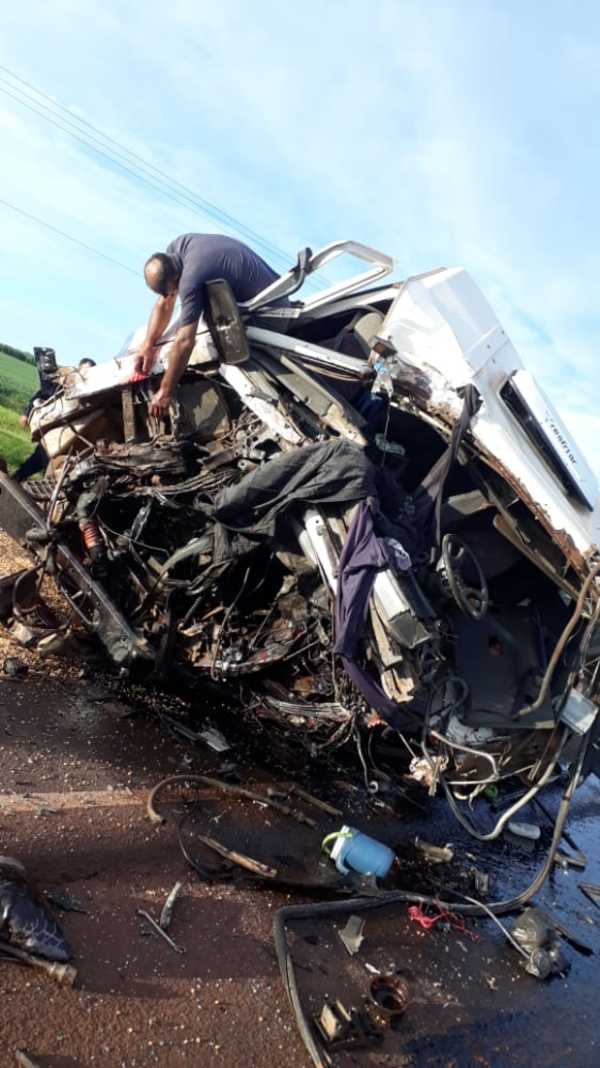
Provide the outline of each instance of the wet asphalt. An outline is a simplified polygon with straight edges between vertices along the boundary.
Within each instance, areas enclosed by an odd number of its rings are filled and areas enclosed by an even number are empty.
[[[12,1064],[16,1045],[28,1048],[42,1068],[139,1068],[146,1065],[219,1064],[237,1068],[311,1064],[300,1041],[274,958],[270,921],[276,908],[323,897],[240,884],[202,883],[182,857],[173,826],[151,828],[143,810],[149,788],[165,774],[194,769],[216,774],[225,759],[236,764],[244,782],[264,784],[283,777],[282,767],[258,767],[247,747],[238,745],[231,715],[221,723],[233,747],[226,757],[168,736],[157,723],[97,681],[63,678],[57,661],[55,678],[46,667],[34,666],[25,680],[0,686],[0,851],[19,854],[44,889],[61,889],[84,901],[88,913],[61,915],[81,975],[76,991],[65,991],[39,975],[7,965],[0,968],[0,1068]],[[593,777],[577,792],[568,825],[573,841],[586,855],[586,869],[556,867],[536,899],[590,948],[585,954],[563,940],[569,971],[542,983],[524,972],[513,949],[490,921],[469,921],[464,931],[445,923],[425,931],[410,919],[405,906],[383,909],[366,917],[364,942],[355,958],[347,956],[337,933],[344,920],[304,920],[288,930],[301,994],[308,1016],[318,1013],[325,999],[367,1011],[381,1026],[383,1041],[373,1048],[336,1053],[335,1065],[392,1068],[502,1068],[533,1065],[588,1067],[600,1065],[598,1010],[600,967],[600,910],[579,890],[579,882],[600,883],[600,784]],[[401,803],[394,817],[384,808],[368,807],[358,767],[336,770],[336,786],[299,751],[294,775],[344,810],[344,820],[388,842],[400,855],[395,885],[441,894],[449,887],[473,894],[472,867],[490,874],[488,902],[516,895],[534,879],[550,840],[552,826],[531,806],[519,816],[542,827],[541,841],[533,847],[515,838],[479,845],[459,827],[442,800],[421,798],[425,811]],[[328,864],[318,850],[322,835],[342,822],[321,818],[313,831],[255,805],[226,804],[214,796],[203,804],[200,830],[252,855],[302,875],[323,874]],[[175,879],[183,879],[186,890],[174,917],[172,935],[187,951],[180,958],[146,929],[135,910],[141,906],[156,914]],[[378,1014],[369,994],[375,973],[399,973],[408,990],[408,1008],[394,1026]],[[429,865],[415,857],[415,835],[439,845],[452,844],[452,864]],[[488,826],[499,814],[483,802],[473,816]],[[555,813],[561,789],[545,794],[548,809]],[[196,848],[192,824],[188,842],[193,854],[209,859]],[[218,711],[198,704],[218,724]]]

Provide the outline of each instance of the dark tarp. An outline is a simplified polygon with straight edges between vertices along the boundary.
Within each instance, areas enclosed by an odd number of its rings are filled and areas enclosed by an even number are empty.
[[[350,505],[369,498],[379,499],[392,522],[405,494],[401,488],[389,481],[382,492],[383,473],[367,457],[362,448],[342,439],[288,450],[277,455],[219,495],[209,515],[216,521],[214,555],[215,562],[247,552],[262,540],[275,538],[278,517],[284,512],[295,511],[298,515],[308,505]],[[410,550],[410,530],[400,529],[393,521],[385,533],[398,538]]]

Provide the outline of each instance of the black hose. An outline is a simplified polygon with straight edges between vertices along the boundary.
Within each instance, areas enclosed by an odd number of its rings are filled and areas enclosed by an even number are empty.
[[[341,902],[326,902],[313,905],[287,906],[277,911],[273,923],[273,935],[276,953],[284,985],[294,1012],[300,1033],[306,1048],[316,1068],[327,1068],[330,1062],[325,1058],[313,1036],[310,1023],[305,1014],[299,996],[292,959],[286,937],[285,929],[288,921],[357,913],[397,904],[435,905],[469,916],[484,916],[490,911],[497,915],[509,913],[527,903],[539,890],[550,873],[558,849],[573,796],[578,782],[590,739],[589,732],[582,739],[573,773],[563,794],[556,818],[552,841],[543,867],[529,886],[516,897],[492,904],[484,909],[480,905],[445,902],[433,897],[402,891],[385,892],[378,898],[359,898]]]
[[[537,698],[518,712],[516,716],[521,717],[541,708],[547,696],[556,667],[570,637],[583,612],[587,595],[591,585],[600,570],[600,561],[597,561],[587,576],[580,590],[574,610],[555,646],[546,669]],[[595,612],[591,615],[595,620]]]

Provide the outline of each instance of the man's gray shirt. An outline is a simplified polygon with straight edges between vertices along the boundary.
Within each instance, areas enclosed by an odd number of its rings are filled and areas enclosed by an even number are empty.
[[[238,302],[245,302],[264,289],[279,277],[263,259],[240,241],[223,235],[190,233],[179,236],[168,245],[166,252],[175,258],[181,273],[178,292],[181,308],[179,327],[195,323],[204,310],[206,298],[205,283],[218,278],[228,281]]]

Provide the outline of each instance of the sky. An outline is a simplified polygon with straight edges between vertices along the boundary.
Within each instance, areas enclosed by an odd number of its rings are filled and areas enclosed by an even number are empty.
[[[362,241],[394,255],[398,279],[441,265],[466,267],[487,295],[526,365],[534,371],[600,473],[600,363],[598,359],[600,252],[600,9],[598,5],[475,0],[371,0],[307,0],[301,5],[256,1],[147,0],[142,7],[104,0],[102,6],[81,0],[25,0],[4,7],[0,28],[0,64],[143,158],[284,253],[277,260],[255,241],[256,248],[280,270],[303,246],[317,247],[340,237]],[[140,275],[146,257],[183,231],[239,233],[192,202],[178,203],[14,100],[16,82],[2,69],[0,73],[0,198],[97,249],[116,263],[98,257],[0,204],[0,341],[28,349],[37,344],[55,346],[62,362],[113,356],[129,333],[146,319],[153,300]]]

